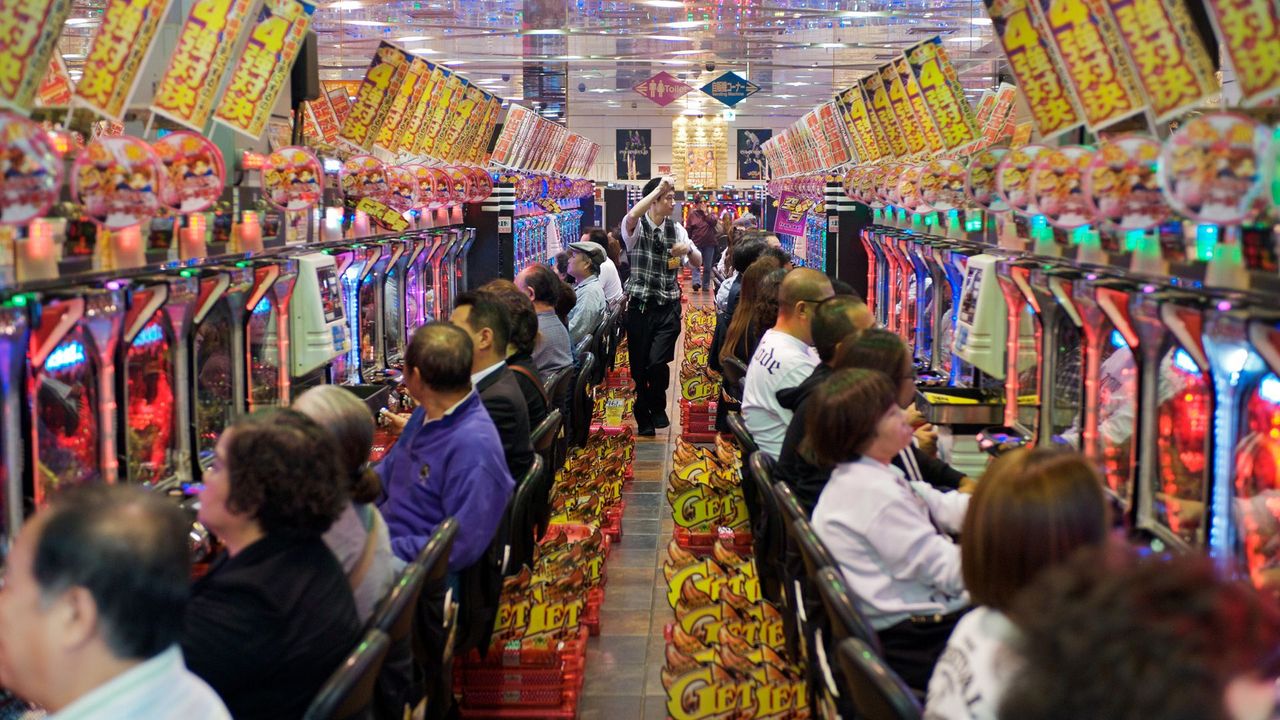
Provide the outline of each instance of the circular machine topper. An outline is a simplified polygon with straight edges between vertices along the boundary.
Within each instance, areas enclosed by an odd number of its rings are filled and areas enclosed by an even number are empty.
[[[225,181],[225,168],[221,151],[216,145],[206,138],[193,132],[184,130],[170,133],[151,143],[165,170],[164,180],[161,184],[160,197],[162,203],[173,210],[186,214],[202,212],[216,203],[221,196]]]
[[[323,191],[322,183],[323,171],[321,163],[311,151],[302,147],[291,146],[277,149],[266,158],[262,171],[262,184],[267,200],[277,208],[287,211],[301,211],[311,208],[321,199]]]
[[[482,168],[475,167],[470,169],[474,191],[471,198],[471,202],[481,202],[489,197],[492,193],[494,187],[492,178],[488,171]]]
[[[347,196],[359,199],[368,198],[382,202],[387,202],[391,193],[386,174],[386,168],[381,161],[371,155],[359,155],[345,161],[341,171],[341,186]]]
[[[403,213],[418,208],[420,201],[420,194],[419,183],[412,166],[391,166],[386,168],[386,175],[390,188],[390,194],[386,205],[399,213]]]
[[[966,169],[964,162],[955,159],[939,158],[926,164],[921,183],[923,202],[937,211],[947,211],[963,207],[966,203],[965,189]]]
[[[842,181],[842,185],[844,192],[849,199],[859,202],[861,202],[861,198],[858,193],[857,182],[857,177],[860,171],[860,167],[855,166],[848,169],[843,176]]]
[[[111,231],[137,225],[160,213],[161,207],[158,189],[163,179],[163,170],[160,162],[151,146],[138,138],[122,136],[101,136],[89,142],[77,157],[73,165],[72,186],[73,197],[84,206],[86,216]]]
[[[44,130],[34,122],[10,112],[0,112],[0,225],[24,225],[46,214],[51,206],[58,200],[63,175],[62,162]]]
[[[879,201],[878,207],[883,207],[887,205],[899,205],[897,190],[897,184],[898,178],[904,166],[896,163],[887,163],[878,167],[872,174],[874,195]]]
[[[896,196],[899,201],[899,205],[914,213],[929,213],[934,210],[924,201],[922,194],[922,182],[925,171],[924,166],[914,165],[909,165],[904,167],[896,182],[895,189]]]
[[[978,152],[971,157],[966,173],[965,184],[965,191],[970,200],[979,207],[994,212],[1007,212],[1011,208],[997,192],[997,167],[1009,151],[1003,148],[988,148]]]
[[[423,210],[436,206],[431,204],[438,190],[435,183],[435,178],[430,168],[420,164],[410,164],[403,166],[413,173],[418,187],[417,202],[414,209]]]
[[[1031,190],[1040,211],[1052,226],[1068,230],[1090,224],[1096,218],[1084,190],[1084,178],[1092,161],[1094,152],[1091,148],[1077,145],[1051,148],[1039,155],[1032,171]]]
[[[1232,113],[1211,113],[1189,121],[1165,142],[1159,161],[1158,178],[1166,200],[1177,211],[1196,222],[1223,225],[1238,225],[1247,220],[1253,209],[1253,203],[1263,188],[1262,164],[1267,153],[1270,131],[1256,120]]]
[[[428,208],[435,209],[451,205],[455,202],[452,181],[448,173],[443,168],[428,168],[432,176],[435,188],[435,192],[432,202],[428,204]]]
[[[1032,169],[1039,155],[1049,149],[1045,146],[1032,144],[1011,150],[999,161],[996,170],[996,195],[1017,214],[1029,216],[1038,214],[1039,210],[1031,190]]]
[[[1084,177],[1085,196],[1097,216],[1119,230],[1139,230],[1158,226],[1169,214],[1169,209],[1160,192],[1156,169],[1161,147],[1159,141],[1140,135],[1123,135],[1102,145],[1095,153]]]
[[[467,168],[455,166],[449,166],[447,171],[452,189],[452,193],[455,200],[459,204],[469,202],[471,197],[474,192],[473,177]]]

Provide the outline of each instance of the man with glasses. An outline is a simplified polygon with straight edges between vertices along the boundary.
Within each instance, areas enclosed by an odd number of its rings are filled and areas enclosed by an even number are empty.
[[[792,410],[783,407],[777,396],[778,391],[798,386],[808,377],[820,360],[812,348],[813,341],[811,325],[817,305],[835,293],[827,276],[815,270],[800,267],[788,273],[779,288],[779,313],[775,326],[764,334],[748,366],[742,404],[742,413],[746,425],[760,449],[775,459],[779,457],[788,426],[792,418]]]

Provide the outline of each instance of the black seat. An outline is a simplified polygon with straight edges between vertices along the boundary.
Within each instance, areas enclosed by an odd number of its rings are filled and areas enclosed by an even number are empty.
[[[560,410],[554,408],[539,426],[534,430],[531,437],[535,449],[543,459],[543,471],[537,479],[533,501],[534,535],[535,543],[542,537],[549,522],[550,512],[550,494],[558,459],[564,436],[562,429],[564,417]]]
[[[413,706],[426,695],[429,701],[439,703],[444,694],[442,690],[450,681],[446,671],[453,664],[445,662],[451,651],[446,645],[453,625],[445,623],[446,619],[452,621],[453,614],[445,611],[444,604],[447,591],[446,581],[451,551],[458,531],[457,521],[451,516],[439,524],[415,559],[413,565],[422,568],[422,585],[416,607],[411,643],[415,671],[413,684],[406,699]],[[380,703],[380,718],[401,720],[404,712],[384,714]]]
[[[591,385],[598,385],[603,382],[607,367],[604,361],[608,356],[608,348],[613,332],[613,324],[618,320],[616,310],[606,314],[602,319],[593,334],[594,339],[590,349],[592,353],[597,359],[597,363],[591,379]]]
[[[818,570],[816,577],[811,579],[825,609],[831,628],[831,643],[838,643],[850,637],[864,641],[877,655],[882,655],[883,651],[877,634],[866,618],[857,607],[853,597],[839,569],[834,567],[825,567]]]
[[[563,416],[560,410],[556,408],[552,408],[546,417],[531,431],[531,443],[536,453],[543,457],[549,468],[553,459],[554,447],[560,428]]]
[[[579,341],[573,348],[573,356],[576,358],[580,358],[582,354],[590,348],[594,342],[594,334],[589,334],[579,340]]]
[[[376,681],[391,642],[386,633],[375,628],[369,630],[350,654],[322,686],[303,716],[303,720],[353,720],[371,716]]]
[[[742,399],[745,377],[747,370],[746,365],[736,357],[731,356],[721,359],[723,385],[730,396],[739,401]]]
[[[569,430],[569,423],[571,416],[571,394],[576,371],[572,365],[559,370],[550,377],[545,386],[547,394],[552,406],[561,412],[561,425],[564,431],[556,434],[556,440],[554,444],[554,450],[549,467],[553,475],[555,470],[563,466],[567,453]]]
[[[415,559],[414,564],[423,567],[425,572],[424,580],[428,583],[444,579],[448,571],[448,563],[451,550],[458,531],[457,521],[452,517],[448,517],[438,525]]]
[[[590,382],[595,369],[597,361],[594,354],[588,351],[582,354],[577,378],[572,395],[570,447],[583,447],[587,441],[592,416],[594,409],[593,400],[590,393]]]
[[[863,641],[851,637],[840,643],[837,650],[837,661],[848,686],[859,717],[868,720],[919,720],[922,715],[921,705],[900,677]]]
[[[789,612],[783,615],[784,627],[788,650],[794,660],[808,668],[811,696],[817,698],[827,683],[816,660],[814,642],[817,628],[813,621],[819,619],[813,615],[814,609],[821,610],[821,601],[817,598],[807,573],[800,538],[810,536],[816,541],[812,528],[789,487],[783,483],[775,483],[772,488],[785,524],[786,538],[784,548],[782,578],[784,596]]]
[[[606,365],[609,370],[615,369],[617,353],[625,334],[625,321],[629,298],[625,295],[615,310],[615,316],[611,329],[612,330],[608,345],[607,361]]]
[[[413,670],[413,659],[411,631],[414,615],[428,572],[427,566],[415,562],[407,565],[378,604],[366,625],[365,630],[374,629],[380,630],[389,636],[389,650],[376,684],[375,705],[375,717],[382,719],[402,717],[405,705],[409,703]]]
[[[541,488],[545,465],[542,456],[535,455],[533,463],[519,482],[514,495],[509,521],[506,550],[504,554],[503,576],[507,576],[517,573],[523,565],[532,565],[532,558],[535,541],[536,518],[535,514],[536,497]]]
[[[751,433],[745,425],[745,421],[740,412],[729,412],[726,417],[726,421],[739,446],[742,450],[744,464],[748,456],[758,451],[758,447]]]
[[[756,498],[759,511],[758,515],[751,518],[753,541],[762,598],[781,606],[783,601],[782,584],[782,559],[785,546],[784,522],[774,495],[772,473],[775,463],[773,458],[762,452],[754,451],[750,455],[746,464],[748,482],[744,484]],[[733,412],[729,417],[740,421],[740,416]]]

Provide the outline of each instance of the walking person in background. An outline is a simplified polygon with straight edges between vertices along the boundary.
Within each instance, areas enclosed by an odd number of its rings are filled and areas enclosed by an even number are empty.
[[[704,285],[711,289],[711,272],[717,249],[717,219],[708,208],[705,196],[698,194],[693,197],[693,204],[686,216],[686,223],[689,236],[703,258],[701,276],[695,275],[692,289],[697,293]]]
[[[632,271],[626,289],[629,296],[627,331],[631,353],[632,376],[636,386],[635,416],[638,436],[654,436],[656,430],[671,425],[666,413],[667,391],[670,379],[669,363],[674,359],[675,345],[680,332],[680,291],[675,279],[686,255],[694,268],[702,267],[702,257],[683,227],[671,217],[674,210],[674,181],[670,178],[655,178],[646,184],[643,198],[632,207],[621,226],[623,240],[629,248]]]

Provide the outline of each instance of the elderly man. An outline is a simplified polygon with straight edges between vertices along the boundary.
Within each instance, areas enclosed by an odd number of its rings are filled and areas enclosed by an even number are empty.
[[[189,562],[186,538],[190,525],[174,504],[139,489],[121,486],[92,486],[68,492],[24,526],[8,559],[4,586],[0,594],[0,684],[51,713],[55,720],[102,718],[148,718],[182,720],[230,720],[226,707],[210,687],[186,668],[178,644],[189,587]]]
[[[574,290],[577,296],[577,302],[569,314],[569,333],[571,340],[575,346],[585,337],[595,331],[604,317],[607,310],[607,303],[600,278],[600,270],[607,258],[603,248],[594,242],[585,241],[569,244],[569,273],[575,280]]]

